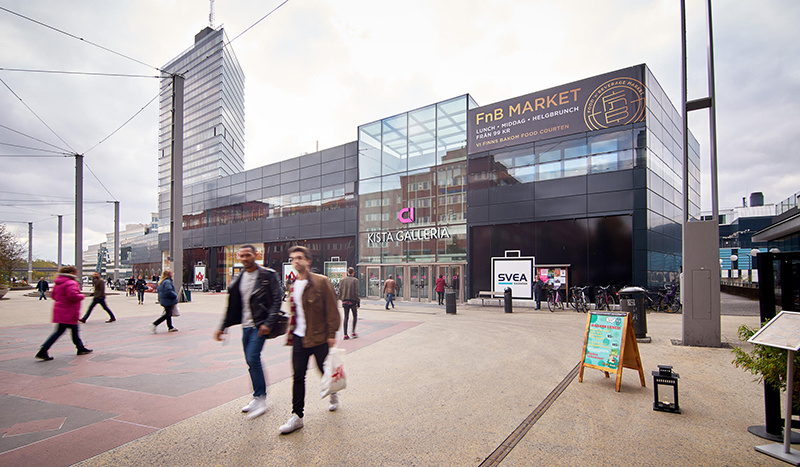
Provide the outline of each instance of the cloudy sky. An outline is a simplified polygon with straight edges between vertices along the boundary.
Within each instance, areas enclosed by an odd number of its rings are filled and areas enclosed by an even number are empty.
[[[680,101],[680,13],[678,0],[595,1],[407,0],[398,3],[368,0],[291,0],[231,44],[246,74],[246,168],[253,168],[357,139],[356,126],[468,92],[483,105],[646,62],[675,104]],[[121,201],[121,224],[147,222],[157,203],[157,101],[145,107],[158,93],[158,79],[14,72],[7,69],[49,70],[149,75],[193,44],[193,36],[208,24],[208,0],[133,0],[122,2],[71,0],[0,0],[0,80],[0,155],[28,157],[0,157],[0,217],[27,245],[27,222],[34,221],[34,257],[56,260],[56,215],[64,214],[64,262],[73,262],[74,157],[30,157],[64,149],[86,154],[84,246],[102,241],[113,228],[113,199]],[[718,0],[713,4],[716,77],[720,206],[737,207],[752,191],[763,191],[767,203],[776,203],[800,190],[796,141],[800,140],[800,3],[795,0],[740,1]],[[688,0],[690,100],[707,95],[705,1]],[[215,26],[223,25],[232,40],[284,0],[216,0]],[[690,117],[690,126],[703,147],[703,208],[710,208],[707,112],[701,111]],[[78,40],[4,10],[12,11],[85,40]],[[144,65],[91,45],[88,41],[139,61]],[[97,145],[144,107],[139,114],[114,135]]]

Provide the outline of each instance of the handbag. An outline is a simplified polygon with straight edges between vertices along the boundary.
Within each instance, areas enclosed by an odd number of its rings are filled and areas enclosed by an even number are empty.
[[[323,365],[324,372],[321,381],[320,394],[322,398],[342,390],[346,388],[346,378],[343,367],[343,361],[342,357],[345,351],[341,348],[330,348]]]
[[[176,305],[175,307],[174,305],[172,312],[171,317],[179,317],[180,315],[179,307]]]
[[[289,321],[289,317],[282,313],[279,313],[276,322],[272,328],[266,338],[269,339],[273,339],[283,335],[287,332]]]

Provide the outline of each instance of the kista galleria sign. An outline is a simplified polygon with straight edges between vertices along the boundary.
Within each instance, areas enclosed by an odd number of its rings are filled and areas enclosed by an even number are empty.
[[[452,238],[447,227],[430,227],[426,228],[411,229],[407,230],[403,229],[392,231],[374,232],[367,234],[367,244],[378,244],[390,242],[411,241],[420,241],[427,240]],[[398,212],[398,220],[404,224],[414,223],[414,208],[404,208]]]
[[[471,154],[518,144],[636,123],[645,120],[645,106],[644,65],[639,65],[504,101],[470,110],[468,114],[468,153]]]

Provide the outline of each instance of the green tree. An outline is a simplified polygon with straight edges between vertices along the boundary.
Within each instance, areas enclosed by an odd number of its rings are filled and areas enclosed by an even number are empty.
[[[24,264],[23,255],[25,249],[12,233],[8,230],[4,224],[0,224],[0,285],[7,285],[15,267],[20,267]]]

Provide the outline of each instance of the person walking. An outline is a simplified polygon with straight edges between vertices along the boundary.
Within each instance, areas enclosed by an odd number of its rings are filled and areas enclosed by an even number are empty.
[[[157,288],[159,304],[163,307],[164,311],[162,315],[155,321],[151,325],[151,331],[155,334],[157,330],[157,326],[162,322],[166,321],[168,332],[178,332],[177,328],[173,327],[172,320],[173,311],[178,302],[178,296],[175,290],[174,285],[172,280],[173,274],[171,270],[165,269],[161,276],[161,280]]]
[[[389,310],[389,304],[391,303],[393,309],[395,306],[393,300],[397,289],[397,285],[392,275],[389,275],[387,280],[384,283],[383,291],[386,296],[386,309]]]
[[[106,304],[105,297],[105,281],[103,280],[98,272],[93,272],[93,283],[94,287],[93,296],[93,300],[83,317],[78,320],[82,323],[85,323],[89,317],[95,305],[101,305],[104,310],[108,313],[109,318],[105,323],[111,323],[117,321],[113,313]]]
[[[319,370],[324,374],[323,364],[330,348],[334,346],[336,341],[335,337],[341,323],[341,317],[338,310],[336,293],[330,281],[326,276],[313,273],[309,270],[312,263],[311,253],[307,248],[297,245],[289,249],[289,260],[297,273],[296,279],[290,284],[288,297],[290,302],[291,316],[287,344],[292,346],[293,385],[292,395],[292,414],[288,421],[279,428],[280,433],[287,434],[303,427],[305,387],[305,378],[310,357],[314,355]],[[331,393],[329,403],[329,411],[336,411],[339,406],[338,393]]]
[[[445,294],[446,281],[443,274],[441,274],[436,281],[435,285],[435,289],[437,293],[438,297],[438,305],[444,305],[444,292]]]
[[[53,309],[53,322],[57,324],[56,329],[43,344],[35,357],[45,361],[53,360],[48,351],[56,341],[67,329],[71,329],[72,340],[77,350],[77,355],[83,355],[91,353],[91,349],[86,348],[79,336],[78,319],[80,315],[81,301],[85,298],[81,292],[77,277],[77,269],[73,266],[64,266],[59,269],[52,295],[55,302]]]
[[[135,276],[132,275],[128,280],[127,283],[126,296],[131,296],[134,294],[135,288],[135,283],[136,281]]]
[[[138,304],[143,305],[144,303],[144,294],[147,288],[147,283],[140,274],[134,285],[134,287],[137,293],[138,299]]]
[[[348,329],[348,318],[351,311],[353,315],[352,337],[355,339],[359,336],[356,332],[357,314],[358,307],[360,306],[360,300],[358,296],[358,290],[359,282],[355,275],[355,268],[349,267],[347,273],[347,277],[341,280],[339,287],[339,298],[341,299],[344,312],[344,340],[349,340]]]
[[[43,300],[41,299],[47,300],[45,293],[49,290],[49,283],[43,278],[45,277],[41,277],[37,284],[36,288],[40,293],[40,295],[39,300]]]
[[[253,245],[244,245],[237,252],[244,269],[232,282],[228,289],[228,305],[221,326],[214,336],[217,341],[222,341],[222,337],[228,327],[238,324],[242,324],[242,343],[253,389],[253,399],[240,410],[248,414],[247,418],[252,419],[264,414],[266,410],[266,380],[261,361],[261,352],[268,335],[277,322],[281,303],[280,279],[276,271],[256,264],[256,251]]]
[[[533,290],[534,298],[536,302],[536,310],[540,310],[541,306],[542,294],[544,283],[541,278],[542,277],[537,276],[534,285]]]

